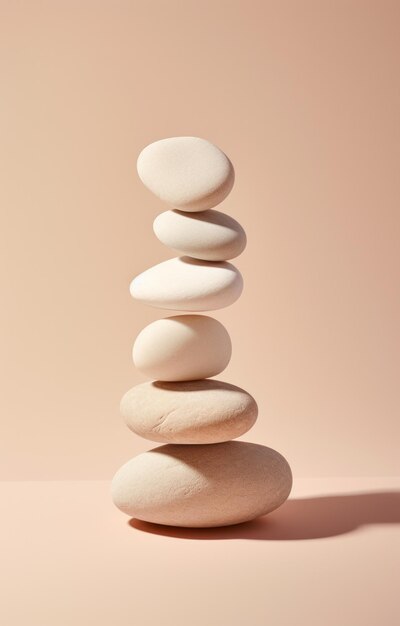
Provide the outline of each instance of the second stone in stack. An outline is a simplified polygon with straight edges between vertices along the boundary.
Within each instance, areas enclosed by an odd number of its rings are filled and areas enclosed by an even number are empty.
[[[223,372],[231,357],[231,342],[228,332],[220,322],[209,316],[194,314],[182,314],[160,319],[150,324],[140,332],[134,344],[133,359],[137,368],[154,381],[135,386],[121,400],[121,411],[130,429],[142,437],[166,444],[137,456],[123,466],[114,477],[112,488],[114,502],[121,510],[139,519],[162,524],[184,526],[218,526],[246,521],[271,511],[284,502],[291,489],[291,470],[285,459],[276,451],[257,444],[230,441],[246,433],[257,419],[257,404],[250,394],[235,385],[209,378]],[[246,246],[246,235],[239,223],[229,216],[211,208],[226,198],[233,185],[234,173],[232,165],[224,153],[208,141],[193,137],[179,137],[158,141],[144,148],[138,159],[138,175],[154,194],[176,207],[159,215],[154,222],[154,232],[160,241],[183,255],[166,261],[147,270],[133,280],[130,289],[133,297],[155,307],[186,311],[209,311],[229,306],[241,295],[243,283],[240,271],[227,261],[239,255]]]

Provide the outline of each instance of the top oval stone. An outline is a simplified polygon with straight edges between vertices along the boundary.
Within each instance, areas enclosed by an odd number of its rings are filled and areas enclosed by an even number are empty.
[[[144,185],[160,199],[179,209],[189,212],[201,211],[214,207],[223,201],[231,191],[234,183],[234,168],[227,156],[216,146],[207,140],[196,137],[173,137],[160,140],[146,146],[139,155],[137,162],[137,171]]]

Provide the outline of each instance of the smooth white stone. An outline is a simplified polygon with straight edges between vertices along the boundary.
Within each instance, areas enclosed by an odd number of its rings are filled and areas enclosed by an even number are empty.
[[[136,299],[155,307],[167,309],[190,311],[204,311],[220,309],[229,306],[239,298],[243,289],[243,279],[238,269],[233,265],[227,262],[216,263],[195,259],[186,256],[173,258],[158,264],[141,273],[131,282],[130,293]]]
[[[230,216],[215,210],[210,210],[194,213],[187,213],[175,210],[169,210],[157,216],[153,224],[153,229],[158,239],[164,244],[186,255],[199,259],[211,261],[222,261],[234,258],[242,252],[246,245],[246,233],[240,224]]]
[[[251,395],[237,386],[217,380],[208,379],[183,382],[166,382],[156,381],[143,383],[132,388],[123,396],[120,406],[121,413],[130,429],[138,435],[157,442],[183,444],[209,444],[232,440],[244,434],[255,424],[258,412],[257,403]]]
[[[280,506],[287,498],[291,490],[292,478],[290,467],[284,457],[274,450],[257,444],[230,441],[211,445],[180,445],[168,444],[138,455],[120,468],[112,482],[112,498],[117,507],[130,516],[149,522],[167,525],[193,527],[207,527],[228,525],[250,520],[270,512]]]
[[[141,152],[137,161],[137,170],[140,178],[146,187],[162,200],[183,211],[202,211],[213,207],[222,202],[232,189],[234,182],[234,170],[232,164],[228,158],[218,147],[206,140],[196,137],[173,137],[157,141],[145,147]]]
[[[227,366],[231,357],[232,346],[228,332],[222,324],[213,318],[202,315],[179,315],[157,320],[145,327],[136,338],[133,348],[133,360],[136,368],[151,378],[163,381],[181,381],[201,379],[217,375]]]

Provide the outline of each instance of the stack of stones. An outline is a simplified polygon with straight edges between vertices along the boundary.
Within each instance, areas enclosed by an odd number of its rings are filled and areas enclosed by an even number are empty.
[[[224,200],[234,185],[234,171],[230,160],[220,149],[206,140],[194,137],[179,137],[160,140],[144,148],[138,159],[138,172],[142,181],[154,194],[175,208],[159,214],[154,223],[154,231],[159,240],[182,255],[163,262],[143,272],[132,281],[130,291],[134,298],[154,307],[191,312],[160,319],[146,326],[137,336],[133,349],[134,366],[153,380],[136,386],[126,393],[121,402],[121,412],[129,428],[141,437],[165,444],[137,456],[122,466],[113,479],[112,494],[116,506],[129,515],[144,521],[168,525],[192,527],[222,526],[246,521],[268,513],[282,504],[289,495],[292,482],[291,470],[285,459],[273,449],[244,441],[231,441],[249,430],[257,419],[257,404],[250,394],[237,386],[211,378],[224,370],[231,358],[231,340],[225,327],[214,318],[196,313],[224,308],[237,300],[242,293],[243,281],[239,270],[227,261],[239,255],[246,246],[246,235],[240,224],[231,217],[212,208]]]

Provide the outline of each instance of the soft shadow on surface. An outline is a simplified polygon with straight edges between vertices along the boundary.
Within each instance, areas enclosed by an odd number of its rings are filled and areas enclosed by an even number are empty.
[[[372,492],[366,493],[336,495],[289,500],[276,511],[268,515],[249,522],[230,526],[214,528],[187,528],[159,525],[132,519],[128,522],[131,527],[143,532],[177,538],[201,540],[228,539],[243,539],[284,541],[317,539],[336,536],[352,532],[365,525],[400,524],[400,492]]]

